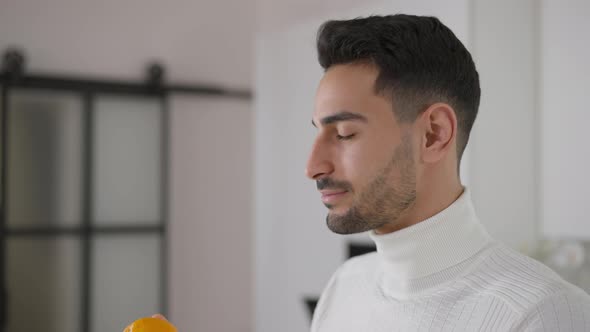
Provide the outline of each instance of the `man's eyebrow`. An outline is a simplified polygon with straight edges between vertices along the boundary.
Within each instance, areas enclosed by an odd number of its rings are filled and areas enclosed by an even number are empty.
[[[363,115],[347,111],[343,111],[338,113],[325,117],[320,120],[320,123],[324,126],[335,123],[343,121],[358,121],[367,123],[368,119]],[[312,126],[317,127],[315,123],[312,118]]]

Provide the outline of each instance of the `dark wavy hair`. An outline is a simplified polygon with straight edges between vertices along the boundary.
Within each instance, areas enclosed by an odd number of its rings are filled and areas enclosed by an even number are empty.
[[[375,65],[379,71],[375,86],[375,93],[391,97],[393,104],[394,113],[399,121],[412,122],[431,105],[437,102],[445,102],[453,108],[458,120],[457,150],[459,162],[467,144],[470,132],[477,115],[480,99],[479,76],[470,54],[453,32],[436,18],[430,17],[399,14],[384,16],[373,16],[348,20],[333,20],[325,22],[319,29],[317,37],[317,45],[319,64],[327,71],[331,66],[340,64],[365,63]]]

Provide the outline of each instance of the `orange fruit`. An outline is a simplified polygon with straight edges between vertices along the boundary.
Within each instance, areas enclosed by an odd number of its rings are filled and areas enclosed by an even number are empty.
[[[124,330],[124,332],[177,332],[177,329],[169,322],[165,320],[158,318],[147,317],[145,318],[141,318],[135,321]]]

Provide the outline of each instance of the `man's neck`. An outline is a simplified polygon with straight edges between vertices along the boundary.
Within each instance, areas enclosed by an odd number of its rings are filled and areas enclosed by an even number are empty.
[[[415,200],[407,210],[393,223],[385,225],[374,230],[376,234],[384,234],[391,233],[418,223],[431,217],[437,214],[445,209],[453,203],[463,193],[464,189],[457,177],[456,180],[438,185],[432,185],[427,188],[417,188],[417,195]]]

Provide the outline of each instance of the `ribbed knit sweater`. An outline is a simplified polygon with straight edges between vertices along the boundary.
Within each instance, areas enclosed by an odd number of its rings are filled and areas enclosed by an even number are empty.
[[[407,228],[381,236],[373,232],[370,236],[376,244],[377,252],[352,258],[342,265],[331,278],[321,297],[315,312],[311,332],[383,332],[408,331],[590,331],[590,298],[584,291],[565,281],[549,268],[537,261],[513,250],[491,238],[480,223],[474,211],[469,192],[465,191],[453,204],[435,216]]]

